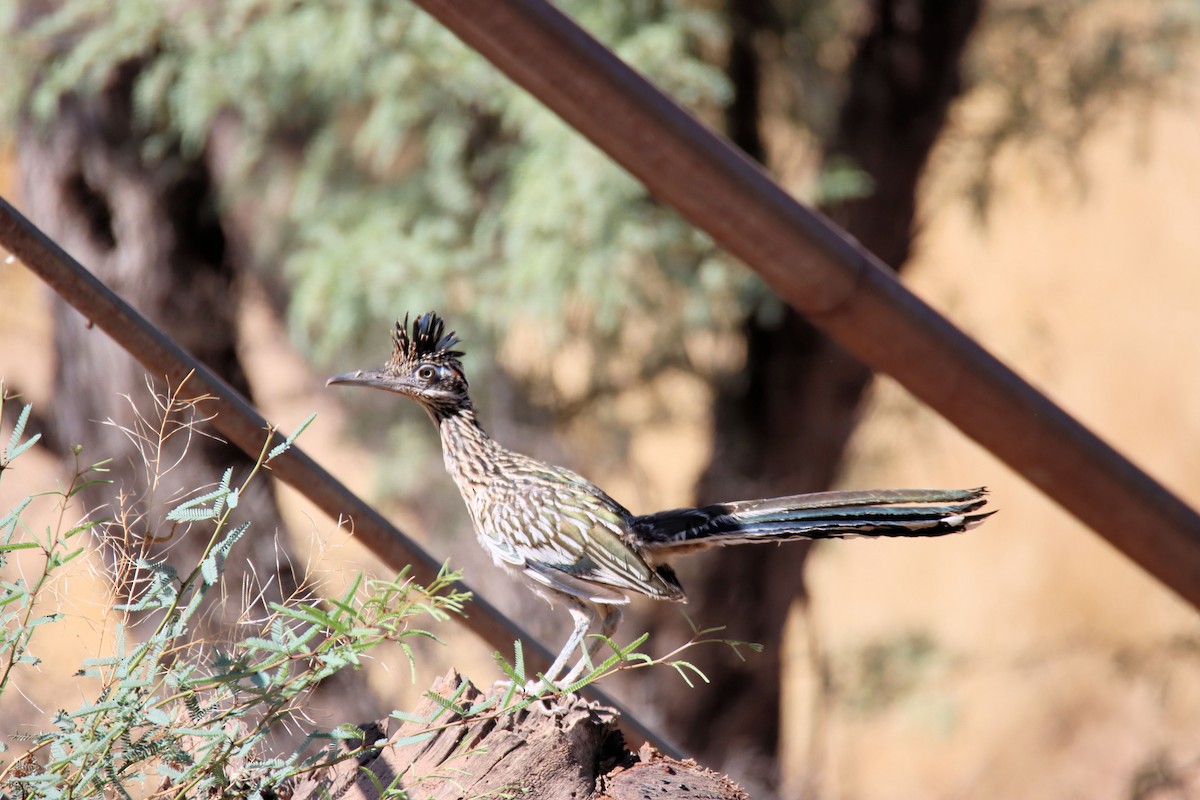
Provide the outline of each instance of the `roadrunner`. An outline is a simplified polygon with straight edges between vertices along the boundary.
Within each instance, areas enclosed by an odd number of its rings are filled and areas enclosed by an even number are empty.
[[[965,530],[984,520],[985,489],[836,491],[760,500],[723,503],[636,516],[579,474],[503,448],[486,434],[477,421],[454,332],[446,333],[443,320],[431,312],[418,317],[410,328],[407,317],[394,328],[392,357],[382,368],[335,375],[326,383],[374,387],[406,396],[422,406],[439,429],[446,468],[458,486],[471,517],[479,541],[497,565],[518,576],[549,603],[565,602],[575,627],[544,678],[554,682],[598,619],[603,636],[612,637],[631,593],[662,600],[685,601],[684,590],[664,558],[675,554],[735,544],[871,536],[937,536]],[[579,661],[561,680],[565,686],[575,681],[590,664],[590,649],[586,647]]]

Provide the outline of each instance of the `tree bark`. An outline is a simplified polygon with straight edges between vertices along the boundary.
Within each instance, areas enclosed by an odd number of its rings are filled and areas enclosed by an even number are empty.
[[[575,798],[579,800],[640,800],[644,798],[705,798],[709,800],[744,800],[749,796],[727,778],[688,761],[669,760],[646,745],[636,754],[628,750],[618,729],[615,710],[590,705],[576,696],[561,699],[562,707],[552,714],[529,709],[497,718],[463,720],[444,713],[437,722],[448,725],[428,739],[412,740],[430,727],[429,723],[397,721],[389,718],[367,726],[367,741],[385,738],[399,743],[357,760],[348,760],[297,783],[288,796],[293,800],[336,797],[346,800],[373,800],[379,796],[377,785],[405,791],[405,796],[451,800],[466,797],[515,796],[534,798]],[[450,699],[464,680],[453,670],[433,686],[433,692]],[[410,714],[419,719],[430,719],[443,707],[428,698]],[[454,701],[461,706],[472,706],[485,696],[470,685]]]
[[[951,103],[962,90],[958,66],[981,9],[979,0],[957,3],[932,0],[882,0],[874,4],[873,22],[858,46],[835,134],[826,149],[826,158],[844,157],[869,174],[874,184],[872,194],[826,209],[827,213],[887,263],[900,270],[908,259],[915,225],[918,182]],[[699,503],[828,489],[836,474],[872,373],[789,308],[779,325],[765,326],[754,318],[747,324],[748,358],[744,372],[719,387],[714,417],[712,459],[698,486]],[[750,764],[751,778],[769,787],[778,779],[776,762],[779,734],[782,628],[793,605],[806,602],[803,568],[808,547],[793,544],[782,548],[739,548],[700,559],[697,565],[680,571],[690,598],[689,615],[704,625],[727,623],[729,637],[764,643],[766,653],[742,663],[720,650],[697,653],[696,663],[713,681],[700,692],[670,682],[656,688],[669,728],[688,751],[712,765]],[[756,126],[748,124],[746,105],[734,102],[739,119],[729,127],[751,154],[763,151]],[[740,66],[739,98],[758,90],[752,85],[759,72]],[[756,0],[744,0],[734,5],[754,7],[739,22],[767,19]],[[677,614],[660,615],[650,627],[678,626]]]

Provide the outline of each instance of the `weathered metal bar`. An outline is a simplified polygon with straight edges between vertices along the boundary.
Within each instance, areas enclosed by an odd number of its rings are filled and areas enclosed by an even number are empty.
[[[0,196],[0,243],[59,295],[142,364],[148,372],[178,386],[186,379],[191,390],[212,396],[213,426],[252,458],[259,456],[271,426],[244,397],[153,325],[44,234],[8,202]],[[289,451],[271,462],[271,474],[300,492],[332,519],[347,522],[350,533],[391,569],[399,570],[411,564],[414,580],[427,585],[437,574],[442,564],[322,468],[295,445]],[[552,653],[478,593],[472,591],[474,599],[462,623],[494,649],[507,653],[516,638],[525,642],[526,662],[541,669],[550,664]],[[603,703],[621,711],[622,723],[633,738],[654,744],[661,752],[682,758],[680,749],[607,694],[592,686],[587,691]],[[458,589],[473,591],[460,582]],[[285,438],[276,432],[276,443]]]
[[[902,286],[882,263],[817,213],[798,203],[747,157],[664,95],[545,0],[414,0],[420,6],[638,178],[654,194],[759,273],[776,292],[869,366],[888,374],[1192,604],[1200,608],[1200,516]]]

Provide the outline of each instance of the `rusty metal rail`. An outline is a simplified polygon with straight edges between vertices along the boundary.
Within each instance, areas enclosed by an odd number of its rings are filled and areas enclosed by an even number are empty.
[[[654,194],[751,267],[783,298],[870,367],[885,372],[1196,607],[1200,607],[1200,516],[1194,511],[898,283],[893,273],[830,222],[793,199],[739,150],[701,124],[545,0],[413,0],[630,172]]]

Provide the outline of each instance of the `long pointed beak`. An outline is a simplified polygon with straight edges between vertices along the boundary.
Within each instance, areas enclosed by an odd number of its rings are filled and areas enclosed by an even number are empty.
[[[369,387],[393,391],[397,391],[401,388],[397,383],[395,379],[378,370],[359,370],[335,375],[327,379],[326,386],[338,384]]]

